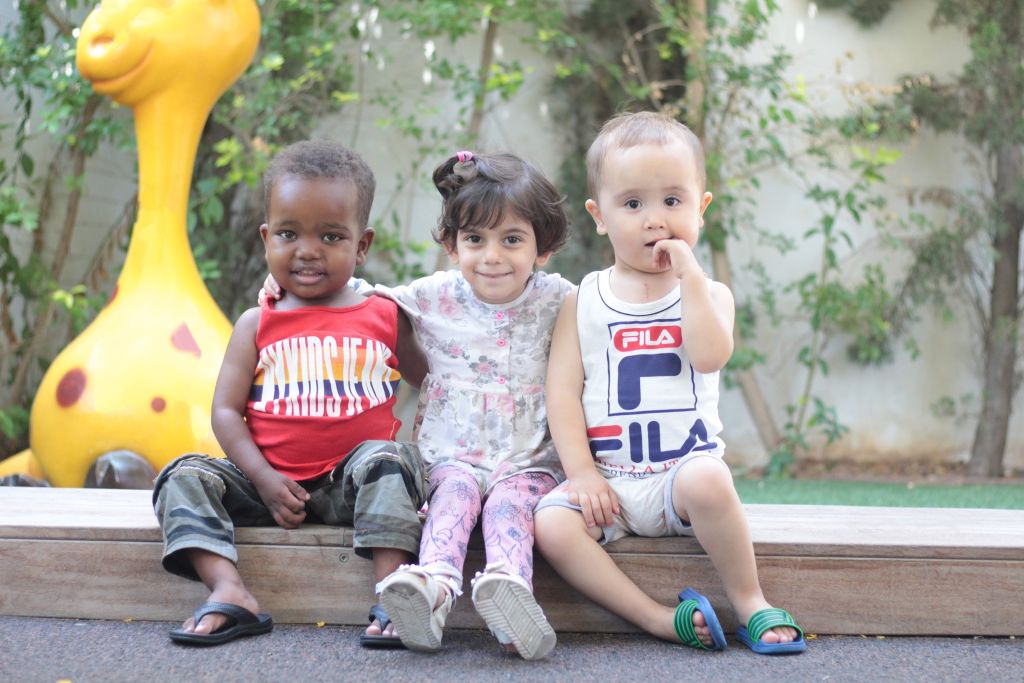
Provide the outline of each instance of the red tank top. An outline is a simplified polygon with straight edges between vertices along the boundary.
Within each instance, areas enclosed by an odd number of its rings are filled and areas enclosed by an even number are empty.
[[[247,408],[247,423],[255,443],[272,467],[296,481],[311,479],[332,470],[355,447],[365,440],[393,440],[400,426],[392,411],[400,377],[394,352],[397,336],[397,304],[381,297],[372,296],[354,306],[345,308],[309,307],[282,312],[265,307],[261,312],[256,341],[259,356]]]

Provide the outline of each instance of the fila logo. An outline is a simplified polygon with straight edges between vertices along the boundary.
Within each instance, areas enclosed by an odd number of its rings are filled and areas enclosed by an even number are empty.
[[[616,331],[613,340],[616,349],[621,352],[626,352],[640,350],[649,350],[680,347],[682,343],[681,328],[677,325],[670,326],[656,326],[633,328],[623,328]]]

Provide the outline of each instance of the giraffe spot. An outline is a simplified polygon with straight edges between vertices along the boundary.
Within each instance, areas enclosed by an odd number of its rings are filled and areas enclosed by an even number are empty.
[[[201,357],[201,351],[186,323],[182,323],[172,334],[171,339],[173,346],[177,349],[184,352],[191,353],[197,357]]]
[[[166,407],[166,401],[161,397],[154,397],[151,402],[151,407],[153,411],[158,413],[163,411]]]
[[[59,405],[66,408],[75,404],[79,399],[84,391],[87,381],[87,377],[83,370],[77,368],[70,370],[63,376],[58,385],[56,391],[56,398]]]

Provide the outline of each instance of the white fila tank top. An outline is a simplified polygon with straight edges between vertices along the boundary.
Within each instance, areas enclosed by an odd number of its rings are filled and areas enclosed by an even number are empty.
[[[578,289],[577,322],[585,378],[583,401],[589,444],[597,465],[606,476],[642,477],[669,469],[682,458],[695,452],[722,457],[725,444],[717,437],[723,428],[718,414],[719,373],[703,374],[693,370],[683,346],[678,288],[657,301],[641,304],[625,303],[610,292],[610,269],[587,274]]]

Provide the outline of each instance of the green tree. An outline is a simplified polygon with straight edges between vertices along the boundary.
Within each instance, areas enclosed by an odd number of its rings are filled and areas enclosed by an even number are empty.
[[[959,75],[949,82],[930,77],[912,79],[902,99],[934,130],[961,132],[986,159],[988,188],[982,197],[957,190],[951,230],[963,239],[944,239],[943,230],[927,245],[935,248],[941,239],[949,253],[945,258],[968,266],[958,270],[964,278],[981,274],[986,283],[984,301],[977,301],[984,365],[981,406],[967,470],[973,475],[1001,476],[1013,400],[1020,383],[1018,364],[1022,291],[1020,279],[1021,231],[1024,226],[1024,117],[1020,114],[1024,97],[1024,5],[1018,0],[939,0],[933,24],[962,27],[969,40],[971,56]],[[987,248],[971,248],[981,240]]]
[[[931,74],[908,74],[902,88],[886,109],[898,119],[908,114],[934,131],[961,134],[981,157],[985,172],[979,174],[979,191],[956,188],[925,188],[916,192],[914,198],[945,212],[945,218],[931,218],[919,213],[910,217],[918,235],[909,241],[915,261],[899,299],[907,305],[927,301],[947,309],[943,294],[952,291],[964,297],[976,323],[984,367],[980,407],[967,471],[972,475],[1002,476],[1009,421],[1020,380],[1019,353],[1022,296],[1020,276],[1021,231],[1024,226],[1024,119],[1021,115],[1021,103],[1024,99],[1024,5],[1018,0],[938,0],[932,22],[934,27],[949,26],[961,28],[969,43],[970,56],[958,76],[943,80]],[[843,7],[865,26],[880,23],[895,0],[829,0],[830,5]],[[956,400],[944,396],[940,403],[955,406]]]
[[[66,266],[78,220],[87,163],[104,141],[121,147],[130,146],[130,119],[93,91],[75,70],[75,17],[82,12],[78,0],[51,4],[40,0],[17,2],[16,20],[4,27],[0,40],[0,91],[13,110],[13,123],[0,128],[0,138],[14,163],[0,159],[0,382],[0,454],[8,454],[25,445],[30,399],[46,365],[54,340],[65,342],[83,328],[104,298],[84,283],[66,284]],[[100,247],[93,259],[85,280],[100,281],[110,261],[110,250]],[[117,239],[132,223],[132,211],[127,205],[110,231]],[[63,191],[63,202],[55,199]]]

